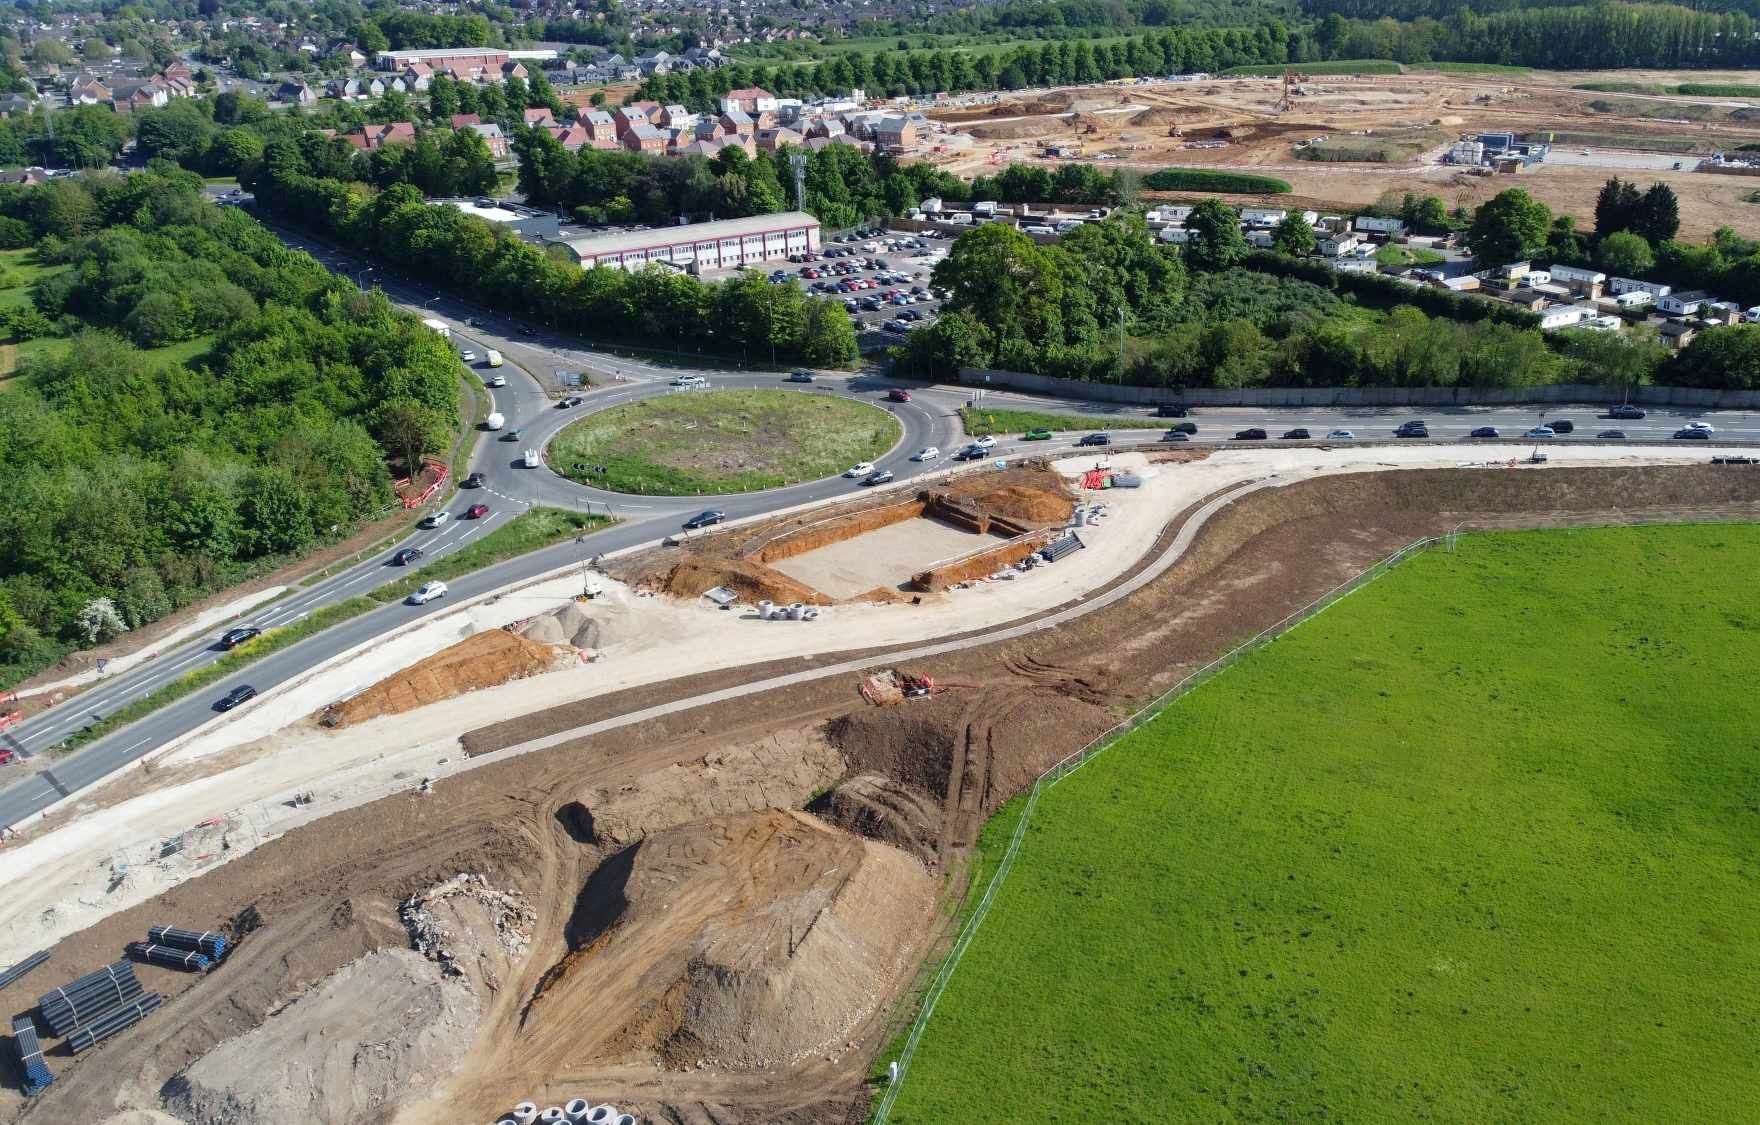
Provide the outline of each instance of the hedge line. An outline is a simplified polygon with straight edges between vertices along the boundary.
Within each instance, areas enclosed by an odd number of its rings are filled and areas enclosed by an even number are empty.
[[[1415,307],[1429,315],[1467,322],[1494,321],[1525,329],[1539,327],[1539,317],[1528,310],[1493,300],[1425,286],[1414,286],[1384,274],[1342,273],[1320,263],[1287,257],[1264,251],[1254,251],[1241,264],[1246,268],[1276,276],[1300,279],[1337,293],[1355,295],[1363,304],[1378,308],[1406,305]]]
[[[1276,194],[1289,193],[1292,189],[1288,182],[1273,177],[1202,169],[1166,168],[1149,174],[1142,180],[1143,186],[1153,190],[1176,191],[1202,191],[1253,194]]]
[[[1229,68],[1220,72],[1221,76],[1281,76],[1288,68],[1305,75],[1388,74],[1400,74],[1404,71],[1400,63],[1390,60],[1363,59],[1281,65],[1252,65]]]

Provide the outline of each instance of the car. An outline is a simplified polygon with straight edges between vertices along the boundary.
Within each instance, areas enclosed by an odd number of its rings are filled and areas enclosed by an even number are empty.
[[[233,628],[223,633],[219,639],[218,644],[221,649],[230,650],[247,641],[261,634],[261,629],[253,625],[246,625]]]
[[[1676,431],[1672,438],[1687,440],[1708,440],[1711,435],[1710,431],[1689,426]]]
[[[1238,431],[1234,436],[1234,440],[1265,440],[1268,436],[1267,431],[1262,428],[1254,427]]]
[[[725,519],[725,513],[720,510],[705,510],[683,522],[684,530],[696,530],[720,523]]]
[[[520,440],[522,436],[522,432],[519,428],[504,432],[499,440],[505,442],[516,442]]]
[[[1686,428],[1702,432],[1707,434],[1711,434],[1715,432],[1714,427],[1708,423],[1696,420],[1691,422],[1687,423]]]
[[[1169,429],[1179,431],[1191,436],[1195,436],[1198,431],[1198,425],[1189,421],[1184,421],[1173,424]]]
[[[1482,426],[1472,430],[1469,437],[1479,439],[1492,439],[1497,438],[1501,435],[1499,431],[1496,427],[1490,426]]]
[[[790,373],[786,381],[793,383],[813,383],[815,380],[815,374],[806,370],[795,370]]]
[[[252,698],[257,694],[256,689],[249,685],[240,685],[229,692],[214,704],[214,710],[224,712],[229,711]]]
[[[901,388],[894,388],[889,390],[886,397],[888,401],[896,403],[907,403],[912,401],[912,396],[908,390]]]
[[[911,460],[917,462],[925,462],[933,460],[939,457],[940,453],[938,447],[932,446],[927,446],[912,455]]]
[[[1613,419],[1626,420],[1643,420],[1646,416],[1646,410],[1630,404],[1617,404],[1608,409],[1606,417]]]
[[[1396,432],[1396,436],[1406,438],[1425,438],[1429,436],[1426,424],[1422,422],[1408,422],[1400,426]]]
[[[1524,437],[1530,439],[1549,439],[1557,436],[1556,431],[1548,426],[1535,426],[1525,433]]]
[[[865,486],[873,486],[891,482],[894,478],[894,473],[888,470],[881,469],[874,472],[865,477],[861,483]]]
[[[424,553],[420,548],[409,547],[397,551],[392,558],[391,562],[398,566],[407,566],[423,557]]]
[[[1287,431],[1282,434],[1282,440],[1307,440],[1311,439],[1310,431],[1306,428],[1298,427]]]
[[[1078,446],[1106,446],[1112,443],[1111,434],[1104,432],[1095,432],[1084,435],[1077,443]]]
[[[856,464],[841,474],[847,478],[854,478],[863,477],[875,471],[875,466],[870,462],[865,461]]]
[[[1160,440],[1166,442],[1185,442],[1190,440],[1189,436],[1186,432],[1176,429],[1170,429],[1163,434]]]
[[[558,401],[557,406],[558,409],[571,409],[582,404],[585,399],[581,396],[570,395],[565,397]]]
[[[986,456],[987,450],[983,447],[974,443],[964,447],[953,457],[957,461],[969,461],[981,459]]]
[[[1041,428],[1031,429],[1022,434],[1021,440],[1026,441],[1031,441],[1048,440],[1052,438],[1052,431]]]
[[[471,350],[463,350],[459,352],[460,361],[468,365],[475,363],[479,357],[475,351]]]
[[[448,591],[446,584],[442,581],[434,580],[425,583],[415,591],[410,594],[406,600],[408,604],[421,605],[445,596]]]
[[[444,510],[431,513],[420,520],[418,526],[425,529],[436,529],[450,520],[450,514]]]
[[[1342,441],[1350,441],[1355,439],[1354,433],[1347,429],[1335,429],[1328,432],[1326,436],[1327,440]]]
[[[497,374],[491,377],[486,384],[490,388],[501,388],[507,386],[507,381],[504,375]]]
[[[923,320],[923,314],[917,310],[912,309],[908,309],[899,313],[897,319],[913,323]]]
[[[1186,418],[1188,414],[1188,408],[1180,404],[1165,403],[1156,405],[1156,417]]]
[[[971,444],[987,452],[995,446],[997,439],[992,435],[983,435],[974,439]]]
[[[465,518],[470,519],[480,519],[488,515],[490,510],[489,505],[482,503],[478,503],[470,506],[465,513]]]
[[[1559,419],[1541,424],[1545,427],[1551,429],[1557,434],[1568,434],[1574,431],[1574,423],[1567,419]]]
[[[1627,436],[1624,431],[1615,429],[1601,431],[1596,437],[1601,440],[1624,440]]]
[[[676,387],[692,387],[707,384],[708,380],[704,377],[699,375],[680,375],[670,380],[670,385]]]
[[[473,489],[482,487],[484,483],[484,474],[477,472],[473,472],[460,482],[460,488]]]

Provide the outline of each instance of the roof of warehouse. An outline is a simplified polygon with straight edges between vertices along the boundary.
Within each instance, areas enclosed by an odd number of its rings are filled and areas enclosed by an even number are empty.
[[[560,240],[581,256],[593,256],[680,243],[758,234],[818,225],[818,219],[804,212],[793,211],[781,213],[629,232],[619,232]]]

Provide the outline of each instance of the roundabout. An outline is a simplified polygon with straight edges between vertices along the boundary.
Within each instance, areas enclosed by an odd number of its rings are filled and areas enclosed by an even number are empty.
[[[565,426],[549,441],[548,462],[556,473],[578,483],[612,492],[651,496],[719,495],[761,491],[833,476],[859,462],[876,461],[899,444],[904,432],[899,420],[884,410],[851,397],[771,388],[695,391],[658,395],[596,411]]]

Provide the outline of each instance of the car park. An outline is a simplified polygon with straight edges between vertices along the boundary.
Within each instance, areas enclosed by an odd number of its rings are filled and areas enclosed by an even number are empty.
[[[450,520],[450,514],[445,511],[436,511],[428,515],[418,522],[418,526],[425,529],[436,529]]]
[[[788,382],[795,383],[812,383],[816,380],[814,373],[800,369],[791,372],[787,379]]]
[[[408,604],[417,605],[425,604],[444,596],[449,590],[444,582],[436,580],[424,583],[421,587],[409,595],[407,600]]]
[[[1328,432],[1327,439],[1337,441],[1350,441],[1355,439],[1354,433],[1347,429],[1335,429]]]
[[[1310,431],[1305,428],[1298,427],[1287,431],[1282,434],[1282,440],[1309,440],[1311,437]]]
[[[261,629],[253,625],[234,627],[222,634],[218,641],[219,648],[226,650],[230,650],[247,641],[261,634]]]
[[[725,519],[725,513],[720,510],[705,510],[683,522],[684,530],[696,530],[720,523]]]
[[[1601,440],[1624,440],[1627,436],[1624,431],[1615,429],[1601,431],[1596,437]]]
[[[1234,440],[1265,440],[1268,436],[1267,431],[1261,428],[1254,427],[1235,432]]]
[[[484,482],[484,475],[481,473],[471,473],[460,482],[460,488],[473,489],[482,487]]]
[[[1673,435],[1674,439],[1693,440],[1708,440],[1711,435],[1711,430],[1699,429],[1689,426],[1676,431]]]
[[[842,475],[847,478],[852,478],[863,477],[873,472],[875,468],[874,463],[864,461],[856,464],[844,472]]]
[[[1038,428],[1031,429],[1023,433],[1021,440],[1028,441],[1033,441],[1048,440],[1052,438],[1052,433],[1049,429]]]
[[[1536,426],[1527,431],[1524,437],[1530,439],[1549,439],[1557,436],[1556,431],[1548,426]]]
[[[214,709],[222,712],[229,711],[254,697],[257,693],[256,689],[249,685],[240,685],[229,692],[214,704]]]
[[[466,511],[465,518],[474,520],[483,518],[489,514],[490,510],[489,505],[482,503],[472,504]]]
[[[872,486],[891,482],[894,478],[894,474],[889,470],[877,470],[864,478],[861,483],[866,486]]]
[[[1626,420],[1643,420],[1646,416],[1646,410],[1630,404],[1618,404],[1609,408],[1606,416],[1611,419]]]
[[[397,551],[392,558],[392,564],[399,566],[407,566],[423,557],[424,552],[420,548],[410,547]]]
[[[1112,443],[1111,434],[1104,432],[1095,432],[1084,435],[1077,443],[1078,446],[1106,446]]]
[[[1490,439],[1497,438],[1501,435],[1499,431],[1496,427],[1490,426],[1482,426],[1472,430],[1469,437],[1479,439]]]
[[[497,374],[493,376],[487,381],[486,385],[491,388],[501,388],[507,386],[507,381],[504,375]]]

